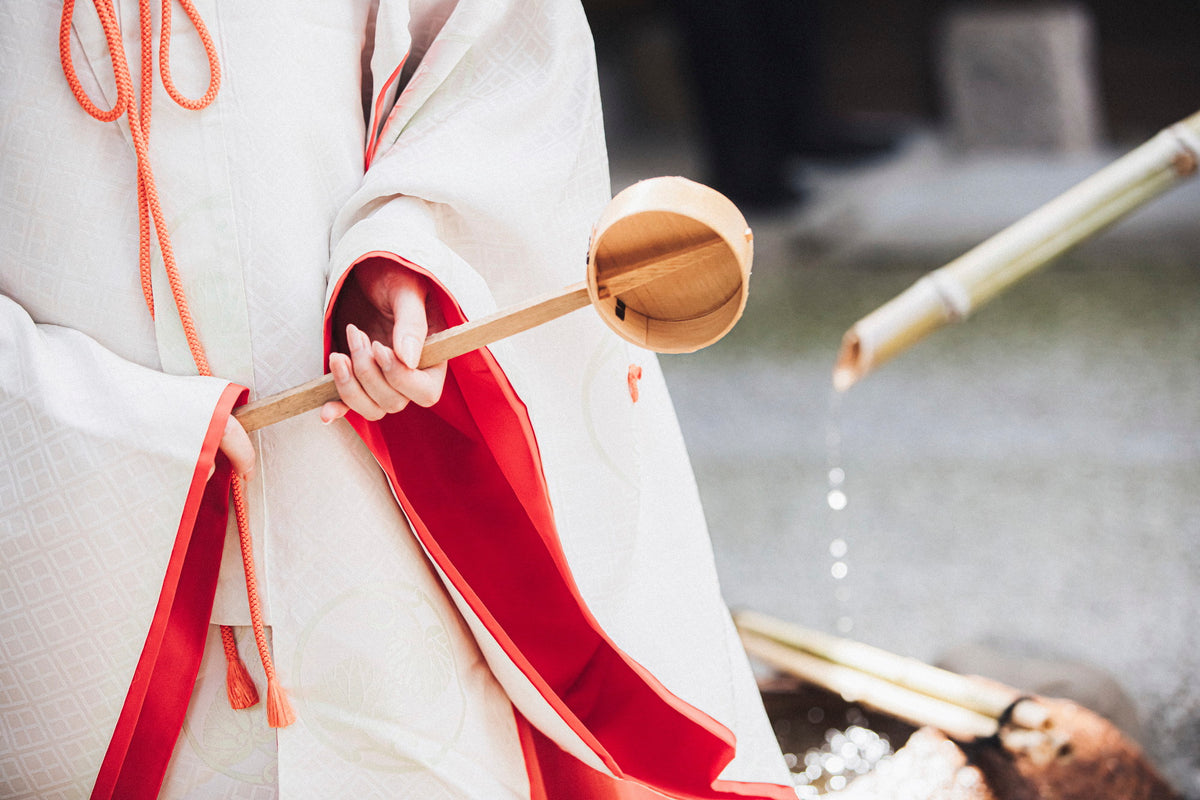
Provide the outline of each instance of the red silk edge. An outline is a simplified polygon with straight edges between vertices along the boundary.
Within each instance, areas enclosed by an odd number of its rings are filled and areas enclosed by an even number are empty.
[[[374,159],[376,148],[384,126],[381,122],[382,108],[386,94],[398,77],[405,64],[410,53],[411,49],[401,58],[399,63],[384,83],[376,98],[374,111],[365,148],[364,161],[364,169],[369,167]]]
[[[535,436],[524,406],[491,353],[483,348],[452,360],[440,408],[441,422],[468,435],[475,429],[486,447],[495,457],[497,443],[488,439],[487,425],[508,415],[501,450],[514,456],[494,463],[522,510],[529,530],[543,546],[540,558],[536,551],[507,556],[509,567],[530,569],[532,560],[548,558],[562,584],[555,610],[539,605],[532,615],[550,615],[574,640],[555,639],[555,647],[566,652],[573,644],[582,655],[547,661],[544,647],[538,667],[529,659],[440,542],[446,530],[432,532],[400,479],[388,445],[393,440],[402,440],[407,456],[420,461],[413,429],[399,435],[403,412],[372,424],[351,413],[347,418],[382,465],[416,534],[448,579],[509,657],[552,707],[618,778],[609,778],[564,754],[565,758],[616,786],[627,786],[621,794],[607,788],[595,797],[733,798],[738,797],[794,798],[794,792],[785,786],[718,780],[718,774],[733,757],[735,737],[726,727],[670,692],[644,668],[617,647],[602,630],[581,597],[559,545]],[[344,280],[354,267],[371,258],[385,258],[425,276],[436,286],[446,319],[456,325],[466,317],[444,286],[428,271],[392,253],[376,251],[360,257],[339,280],[326,311],[325,352],[327,362],[332,343],[331,317]],[[500,397],[473,397],[459,383],[483,380]],[[513,604],[502,597],[510,627],[521,628],[520,600]],[[599,728],[595,731],[569,703],[570,697]],[[652,739],[665,731],[678,737],[668,745]],[[604,703],[619,698],[623,707],[612,714]],[[641,749],[669,752],[671,759],[640,753]],[[640,734],[646,737],[637,746],[619,739]],[[471,549],[487,549],[485,536],[476,538]],[[472,485],[471,490],[493,495],[496,488]],[[525,749],[528,761],[544,748]],[[694,773],[685,766],[672,770],[673,763],[691,763]],[[592,797],[580,794],[572,785],[571,797]],[[519,423],[518,436],[512,430],[513,418]],[[544,779],[531,773],[531,785]],[[609,752],[615,745],[623,755]],[[522,457],[513,448],[526,450]],[[563,752],[551,742],[552,751]]]
[[[631,779],[620,779],[601,773],[568,754],[531,724],[514,708],[517,731],[529,778],[531,800],[556,800],[567,797],[577,800],[701,800],[715,796],[729,799],[768,798],[772,800],[795,800],[795,791],[779,785],[715,780],[712,788],[720,794],[699,796],[691,794],[666,793]]]
[[[230,412],[247,396],[247,389],[232,383],[223,390],[206,431],[185,502],[154,615],[125,700],[91,794],[92,800],[151,800],[158,795],[193,690],[208,630],[225,534],[232,467],[217,451]],[[209,468],[216,468],[210,479]]]
[[[567,797],[577,800],[669,800],[669,796],[627,780],[619,780],[599,772],[565,752],[524,718],[514,706],[516,725],[529,779],[531,800],[556,800]]]

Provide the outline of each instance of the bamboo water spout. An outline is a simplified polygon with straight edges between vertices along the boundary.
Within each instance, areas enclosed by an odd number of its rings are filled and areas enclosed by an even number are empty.
[[[964,320],[969,314],[1024,277],[1192,175],[1200,165],[1200,111],[1165,130],[1048,203],[946,265],[925,275],[909,288],[854,324],[845,334],[833,370],[833,384],[843,392],[864,376],[943,325]]]

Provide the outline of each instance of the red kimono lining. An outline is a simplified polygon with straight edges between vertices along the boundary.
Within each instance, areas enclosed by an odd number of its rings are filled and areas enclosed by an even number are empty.
[[[531,423],[526,411],[495,359],[485,348],[451,361],[442,398],[431,410],[413,406],[373,423],[351,414],[350,421],[386,471],[421,543],[491,634],[551,706],[598,755],[615,775],[651,786],[673,797],[745,797],[747,788],[758,796],[795,797],[786,787],[718,782],[718,774],[734,755],[733,735],[723,726],[673,695],[605,635],[581,598],[561,551]],[[448,325],[459,324],[466,317],[440,284],[436,292]],[[386,257],[429,275],[424,270],[387,253],[373,253],[364,258]]]

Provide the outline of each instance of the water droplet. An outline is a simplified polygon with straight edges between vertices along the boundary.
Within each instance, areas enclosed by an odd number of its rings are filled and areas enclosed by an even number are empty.
[[[842,616],[837,621],[836,625],[839,632],[843,634],[847,634],[851,632],[854,626],[853,619],[847,616]]]
[[[833,791],[840,791],[846,788],[847,778],[841,775],[836,775],[831,777],[828,784],[830,789]]]
[[[846,736],[858,747],[863,748],[869,743],[878,739],[877,735],[873,731],[858,725],[852,725],[846,729]]]
[[[827,495],[827,502],[830,508],[836,511],[844,510],[848,502],[846,494],[839,489],[831,489]]]
[[[840,775],[845,769],[845,764],[843,759],[838,755],[831,753],[822,757],[821,765],[825,772],[835,775]]]
[[[867,743],[864,747],[864,754],[868,761],[874,762],[878,761],[890,752],[890,748],[887,742],[881,739],[877,739],[876,741]]]
[[[847,554],[848,546],[844,539],[838,538],[831,541],[829,548],[829,552],[831,556],[837,559],[841,559]]]
[[[839,486],[845,481],[845,474],[843,469],[839,467],[834,467],[828,471],[828,479],[831,486]]]
[[[848,567],[845,562],[837,561],[831,567],[831,574],[834,579],[839,580],[844,579],[848,573]]]

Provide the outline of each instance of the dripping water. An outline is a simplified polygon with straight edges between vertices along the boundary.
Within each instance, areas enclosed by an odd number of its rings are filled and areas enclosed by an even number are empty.
[[[828,522],[826,529],[831,538],[828,545],[829,573],[834,583],[835,614],[834,619],[834,628],[839,635],[846,635],[854,629],[853,618],[849,610],[850,593],[846,580],[850,572],[849,546],[845,511],[850,503],[847,493],[846,476],[842,459],[842,392],[831,390],[828,410],[826,434],[826,499]]]
[[[817,800],[828,793],[842,790],[855,778],[873,771],[882,762],[890,759],[893,751],[887,734],[872,730],[863,710],[852,704],[845,710],[847,728],[828,727],[820,744],[785,752],[785,760],[791,773],[797,797],[803,800]],[[847,477],[842,456],[842,393],[832,390],[830,396],[825,437],[826,448],[824,496],[827,524],[823,527],[829,537],[826,549],[828,573],[833,584],[834,603],[833,628],[838,636],[848,636],[854,628],[849,577],[852,536],[846,511],[849,505]],[[825,720],[825,711],[815,704],[808,712],[806,720],[811,726],[820,726]]]

